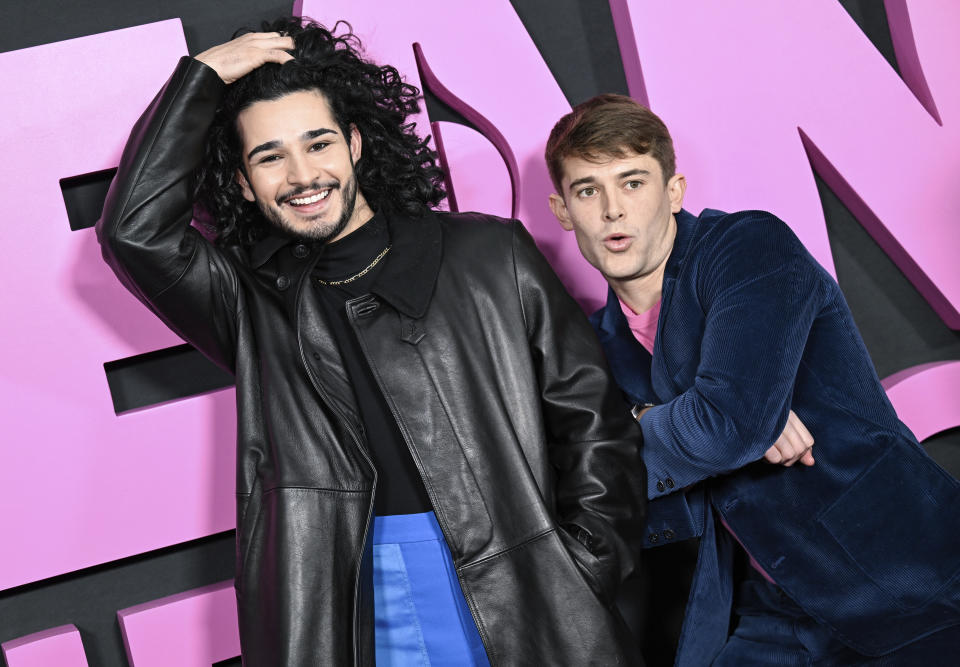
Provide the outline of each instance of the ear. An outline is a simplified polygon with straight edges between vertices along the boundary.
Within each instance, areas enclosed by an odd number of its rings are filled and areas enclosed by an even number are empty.
[[[685,177],[681,174],[676,174],[670,178],[667,184],[667,191],[671,204],[671,213],[677,213],[681,210],[685,193],[686,185]]]
[[[243,196],[247,201],[254,202],[255,200],[255,196],[246,177],[243,172],[243,170],[238,168],[235,177],[236,181],[241,187]]]
[[[570,216],[563,198],[558,194],[552,192],[549,196],[549,202],[550,208],[564,230],[570,231],[574,228]]]
[[[351,155],[354,165],[360,159],[362,150],[362,138],[358,129],[354,124],[350,124],[350,137],[349,139]]]

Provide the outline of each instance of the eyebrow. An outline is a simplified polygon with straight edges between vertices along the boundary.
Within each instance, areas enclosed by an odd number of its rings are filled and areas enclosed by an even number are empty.
[[[569,184],[568,189],[573,190],[577,188],[578,186],[594,182],[594,178],[591,176],[587,176],[573,181]]]
[[[637,168],[625,171],[618,174],[618,179],[622,179],[627,178],[633,176],[649,176],[651,172],[650,171]]]
[[[618,181],[632,176],[649,176],[650,172],[646,170],[635,168],[617,174]],[[587,184],[591,184],[595,182],[595,178],[592,176],[586,176],[572,181],[568,186],[570,190],[574,190],[576,187]]]
[[[273,140],[261,144],[253,148],[247,155],[247,161],[251,160],[257,153],[274,150],[282,146],[283,142],[279,140]],[[301,134],[301,141],[307,141],[326,134],[336,134],[336,130],[328,128],[316,128],[318,129],[309,130]]]

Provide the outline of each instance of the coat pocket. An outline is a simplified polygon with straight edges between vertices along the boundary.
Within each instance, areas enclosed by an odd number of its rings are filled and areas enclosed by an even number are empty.
[[[549,530],[505,551],[459,568],[465,593],[478,614],[492,664],[508,666],[544,665],[642,665],[643,661],[619,614],[601,601],[591,587],[556,530]]]
[[[879,587],[893,597],[900,609],[909,610],[923,606],[937,595],[960,570],[960,484],[930,459],[917,445],[899,439],[867,470],[859,476],[841,496],[819,516],[818,520],[861,570]]]
[[[557,532],[563,546],[573,561],[581,577],[595,595],[607,605],[611,602],[612,593],[610,589],[612,588],[602,575],[603,566],[599,559],[565,529],[559,526]]]

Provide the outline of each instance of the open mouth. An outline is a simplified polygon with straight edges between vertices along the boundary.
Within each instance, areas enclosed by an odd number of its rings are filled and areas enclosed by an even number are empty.
[[[314,194],[306,196],[299,196],[286,199],[284,203],[297,208],[310,207],[323,201],[328,198],[333,188],[328,188]]]
[[[328,205],[331,193],[338,188],[335,184],[327,187],[320,187],[314,186],[307,190],[298,192],[292,195],[283,197],[278,200],[279,204],[300,215],[314,217],[323,213]]]
[[[632,237],[628,235],[615,233],[609,235],[604,238],[603,243],[610,251],[620,251],[625,250],[632,244]]]

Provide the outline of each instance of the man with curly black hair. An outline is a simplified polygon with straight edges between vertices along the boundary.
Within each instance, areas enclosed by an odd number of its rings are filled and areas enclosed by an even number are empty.
[[[236,377],[238,407],[236,588],[243,655],[246,665],[530,665],[643,664],[611,601],[619,583],[631,570],[644,508],[638,427],[629,419],[589,325],[519,222],[433,211],[444,196],[438,160],[407,118],[418,109],[418,89],[404,82],[395,68],[366,61],[354,34],[288,18],[184,60],[133,130],[97,229],[105,258],[125,285],[179,334]],[[214,244],[189,223],[194,217],[216,236]]]

